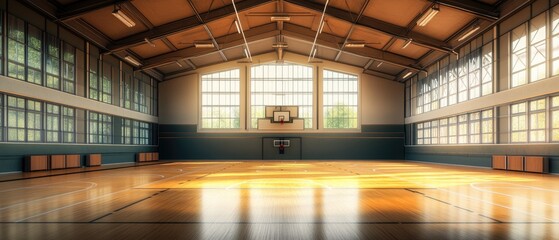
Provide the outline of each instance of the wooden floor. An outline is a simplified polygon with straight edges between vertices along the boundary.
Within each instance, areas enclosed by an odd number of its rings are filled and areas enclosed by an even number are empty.
[[[395,161],[220,161],[216,162],[173,162],[155,165],[71,174],[14,181],[0,182],[0,239],[251,239],[559,239],[559,176],[500,171],[484,169]]]

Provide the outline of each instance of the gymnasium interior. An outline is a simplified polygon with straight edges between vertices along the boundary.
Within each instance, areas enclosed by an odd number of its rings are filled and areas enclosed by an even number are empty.
[[[559,239],[559,53],[559,0],[83,0],[0,0],[0,239],[466,239]]]

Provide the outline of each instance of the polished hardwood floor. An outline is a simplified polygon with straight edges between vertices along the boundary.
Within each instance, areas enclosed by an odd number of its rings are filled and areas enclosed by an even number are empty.
[[[221,161],[201,162],[171,162],[155,165],[89,172],[83,172],[13,181],[0,181],[0,239],[252,239],[559,239],[559,176],[399,161]]]

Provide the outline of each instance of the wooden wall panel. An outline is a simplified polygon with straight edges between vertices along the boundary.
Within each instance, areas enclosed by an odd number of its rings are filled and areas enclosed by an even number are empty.
[[[507,168],[507,157],[503,155],[495,155],[493,156],[492,157],[492,168],[495,169],[499,169],[506,170]]]
[[[547,158],[545,158],[541,156],[526,156],[525,159],[525,165],[526,167],[525,171],[530,172],[543,173],[547,173],[548,171],[549,166]]]
[[[146,153],[145,152],[146,159],[144,160],[148,161],[148,162],[153,160],[152,155],[152,153],[150,152]]]
[[[62,169],[66,168],[65,157],[65,155],[51,155],[50,158],[50,169]]]
[[[520,171],[524,171],[524,157],[522,156],[508,156],[507,161],[507,169],[509,170]]]
[[[79,155],[66,155],[66,168],[77,168],[81,167],[81,156]]]
[[[157,152],[153,152],[152,154],[152,158],[154,161],[158,161],[159,159],[159,153]]]

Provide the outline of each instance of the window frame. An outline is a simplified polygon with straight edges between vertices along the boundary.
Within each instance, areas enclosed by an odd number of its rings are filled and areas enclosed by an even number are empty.
[[[347,131],[352,132],[361,130],[361,78],[360,74],[345,71],[331,68],[321,68],[319,74],[320,80],[315,82],[320,82],[321,89],[320,86],[316,92],[321,96],[319,103],[316,104],[316,109],[318,109],[318,113],[317,117],[319,124],[318,126],[320,130],[327,131]],[[325,80],[324,75],[325,71],[353,76],[355,76],[356,80],[356,86],[357,92],[355,93],[356,97],[355,101],[356,105],[347,105],[356,108],[356,128],[328,128],[324,125],[325,119],[325,97],[324,92]],[[331,92],[339,94],[340,93],[344,94],[347,92]],[[316,122],[315,118],[312,120]]]
[[[240,67],[235,67],[233,68],[226,68],[215,71],[200,73],[198,81],[199,85],[199,99],[198,110],[199,114],[198,121],[198,131],[237,131],[242,130],[244,125],[242,108],[244,103],[242,99],[243,95],[243,75]],[[212,89],[206,92],[204,90],[204,77],[216,74],[218,75],[222,73],[225,74],[229,74],[228,77],[222,78],[229,82],[233,82],[238,81],[238,91],[231,91],[231,87],[229,91],[221,91],[221,86],[217,91]],[[226,99],[218,99],[219,104],[208,103],[208,105],[204,105],[205,103],[204,98],[207,96],[214,96],[211,94],[216,94],[217,98],[220,98],[221,94],[229,95],[229,99],[234,99],[236,94],[238,97],[238,105],[233,104],[227,105],[221,105],[222,100]],[[238,107],[238,118],[233,117],[227,118],[213,118],[213,108],[224,108],[228,111],[234,112],[234,107]],[[229,120],[229,126],[221,127],[219,122],[217,127],[213,127],[213,120],[217,120],[218,122],[222,119]],[[212,108],[210,117],[205,117],[204,110],[205,106]],[[210,121],[212,126],[207,128],[204,124],[204,120]],[[238,78],[231,77],[231,73],[237,71],[238,73]],[[234,121],[238,121],[238,127],[234,126]],[[207,80],[213,83],[214,80]],[[235,83],[229,83],[230,86]],[[216,78],[221,80],[221,77]],[[204,93],[209,94],[211,95],[205,95]]]

